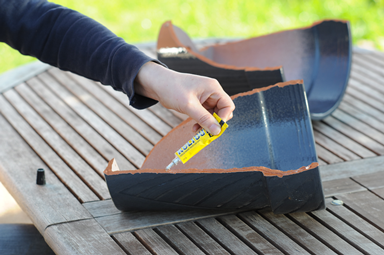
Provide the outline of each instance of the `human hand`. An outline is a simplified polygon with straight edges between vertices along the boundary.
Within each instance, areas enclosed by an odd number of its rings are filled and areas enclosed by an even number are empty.
[[[225,121],[231,119],[235,106],[232,100],[224,91],[217,80],[210,78],[196,75],[181,73],[173,71],[153,62],[147,62],[140,70],[135,80],[135,92],[141,95],[157,100],[166,108],[175,110],[181,113],[187,114],[197,122],[192,128],[195,133],[201,126],[213,135],[218,135],[221,129],[218,123],[212,115],[214,111]]]

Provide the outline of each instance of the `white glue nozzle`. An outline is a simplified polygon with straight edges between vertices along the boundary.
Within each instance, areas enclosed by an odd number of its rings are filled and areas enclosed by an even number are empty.
[[[166,170],[170,170],[171,167],[178,164],[181,160],[177,157],[175,157],[175,158],[166,168]]]

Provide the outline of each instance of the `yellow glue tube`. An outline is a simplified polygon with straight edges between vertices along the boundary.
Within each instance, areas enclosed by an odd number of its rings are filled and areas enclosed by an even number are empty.
[[[201,130],[190,140],[175,153],[175,158],[166,168],[168,171],[172,166],[177,165],[177,163],[181,161],[184,164],[195,155],[214,140],[218,138],[225,131],[228,126],[228,124],[221,119],[216,113],[213,113],[214,118],[218,121],[221,127],[221,132],[217,135],[212,135],[204,129]]]

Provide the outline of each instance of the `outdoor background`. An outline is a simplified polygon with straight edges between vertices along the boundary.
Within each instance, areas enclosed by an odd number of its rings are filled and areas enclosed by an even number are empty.
[[[172,20],[174,24],[180,27],[194,38],[219,37],[234,37],[243,38],[261,35],[285,29],[307,26],[318,20],[333,18],[350,20],[354,44],[384,50],[384,0],[317,0],[313,1],[295,0],[181,0],[113,0],[109,1],[101,0],[52,0],[57,3],[79,11],[97,20],[129,43],[156,41],[161,24],[167,20]],[[35,59],[23,56],[3,43],[0,43],[0,73]]]

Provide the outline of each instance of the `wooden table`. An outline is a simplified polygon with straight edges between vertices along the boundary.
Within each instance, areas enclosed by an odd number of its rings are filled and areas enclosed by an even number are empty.
[[[154,144],[181,121],[178,117],[159,105],[140,111],[129,106],[126,96],[94,82],[38,63],[12,71],[0,77],[0,180],[28,215],[53,250],[59,254],[271,254],[384,254],[384,58],[384,53],[354,49],[352,72],[347,92],[339,108],[329,117],[322,121],[313,123],[315,138],[326,199],[327,209],[309,213],[295,213],[287,215],[274,215],[267,211],[212,214],[202,211],[178,212],[120,212],[113,205],[102,173],[109,159],[116,158],[121,169],[137,169]],[[45,168],[47,184],[43,186],[36,185],[36,172],[38,168]],[[137,45],[149,55],[155,55],[155,43]],[[342,200],[345,205],[339,206],[330,205],[334,199]],[[201,47],[215,40],[201,40],[196,42]]]

